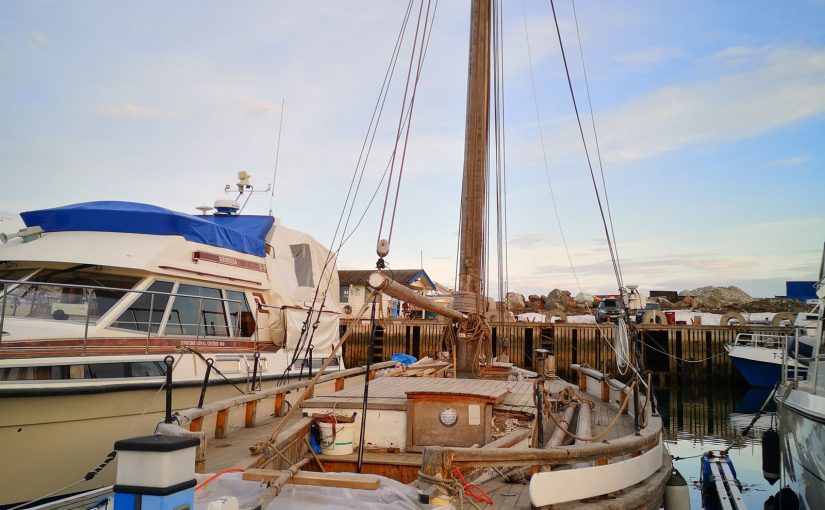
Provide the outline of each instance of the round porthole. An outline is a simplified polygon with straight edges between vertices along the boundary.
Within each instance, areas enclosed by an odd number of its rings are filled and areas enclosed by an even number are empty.
[[[448,407],[444,408],[440,411],[439,418],[441,423],[448,427],[454,426],[457,421],[457,411],[453,408]]]

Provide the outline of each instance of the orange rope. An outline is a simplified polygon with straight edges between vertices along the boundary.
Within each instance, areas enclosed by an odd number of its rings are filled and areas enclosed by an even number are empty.
[[[477,501],[493,505],[493,502],[489,495],[477,484],[468,484],[462,474],[458,467],[454,467],[454,474],[457,475],[464,489],[464,494],[473,498]],[[473,487],[479,490],[480,494],[473,493]]]
[[[220,471],[214,474],[193,489],[196,491],[200,489],[215,479],[224,474],[236,472],[244,472],[246,469],[238,468],[225,469],[227,470]]]

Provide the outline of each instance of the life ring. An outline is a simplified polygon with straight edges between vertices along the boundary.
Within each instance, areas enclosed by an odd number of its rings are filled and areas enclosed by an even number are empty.
[[[649,310],[644,313],[642,320],[642,324],[667,324],[667,319],[666,315],[662,312],[658,310]]]
[[[794,324],[796,317],[793,313],[787,312],[781,312],[776,314],[775,314],[773,318],[771,323],[773,327],[781,327],[783,321],[789,321],[791,327]]]
[[[544,322],[552,323],[554,317],[558,317],[560,320],[560,322],[567,322],[567,313],[563,310],[559,308],[555,308],[546,312],[544,318]]]
[[[739,326],[743,326],[747,323],[744,318],[740,313],[736,312],[727,312],[721,316],[720,321],[720,326],[729,326],[729,322],[732,320],[736,320]]]

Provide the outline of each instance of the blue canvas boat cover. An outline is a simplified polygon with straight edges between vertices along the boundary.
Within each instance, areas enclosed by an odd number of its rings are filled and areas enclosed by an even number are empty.
[[[146,204],[116,201],[95,201],[36,211],[22,212],[21,216],[27,226],[40,226],[45,232],[72,231],[89,231],[181,236],[190,241],[258,256],[265,256],[265,239],[274,222],[274,218],[267,216],[198,216],[185,214]]]

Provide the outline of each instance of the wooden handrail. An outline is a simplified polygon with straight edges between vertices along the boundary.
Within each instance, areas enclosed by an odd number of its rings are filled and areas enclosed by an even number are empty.
[[[446,479],[450,477],[454,467],[464,468],[479,467],[513,467],[543,465],[562,465],[586,461],[590,461],[633,454],[653,447],[659,443],[662,424],[660,417],[650,416],[648,427],[641,430],[639,435],[626,436],[612,440],[608,443],[587,443],[580,445],[548,449],[534,448],[469,448],[430,446],[424,448],[422,464],[422,472],[433,476],[437,474]]]
[[[305,388],[309,385],[311,379],[298,381],[258,392],[239,396],[207,404],[200,408],[190,408],[178,411],[178,417],[193,422],[198,419],[214,414],[232,407],[258,401]],[[318,381],[320,383],[352,377],[366,373],[366,367],[361,366],[330,373],[321,376]],[[396,366],[396,361],[387,361],[371,365],[370,372]]]

